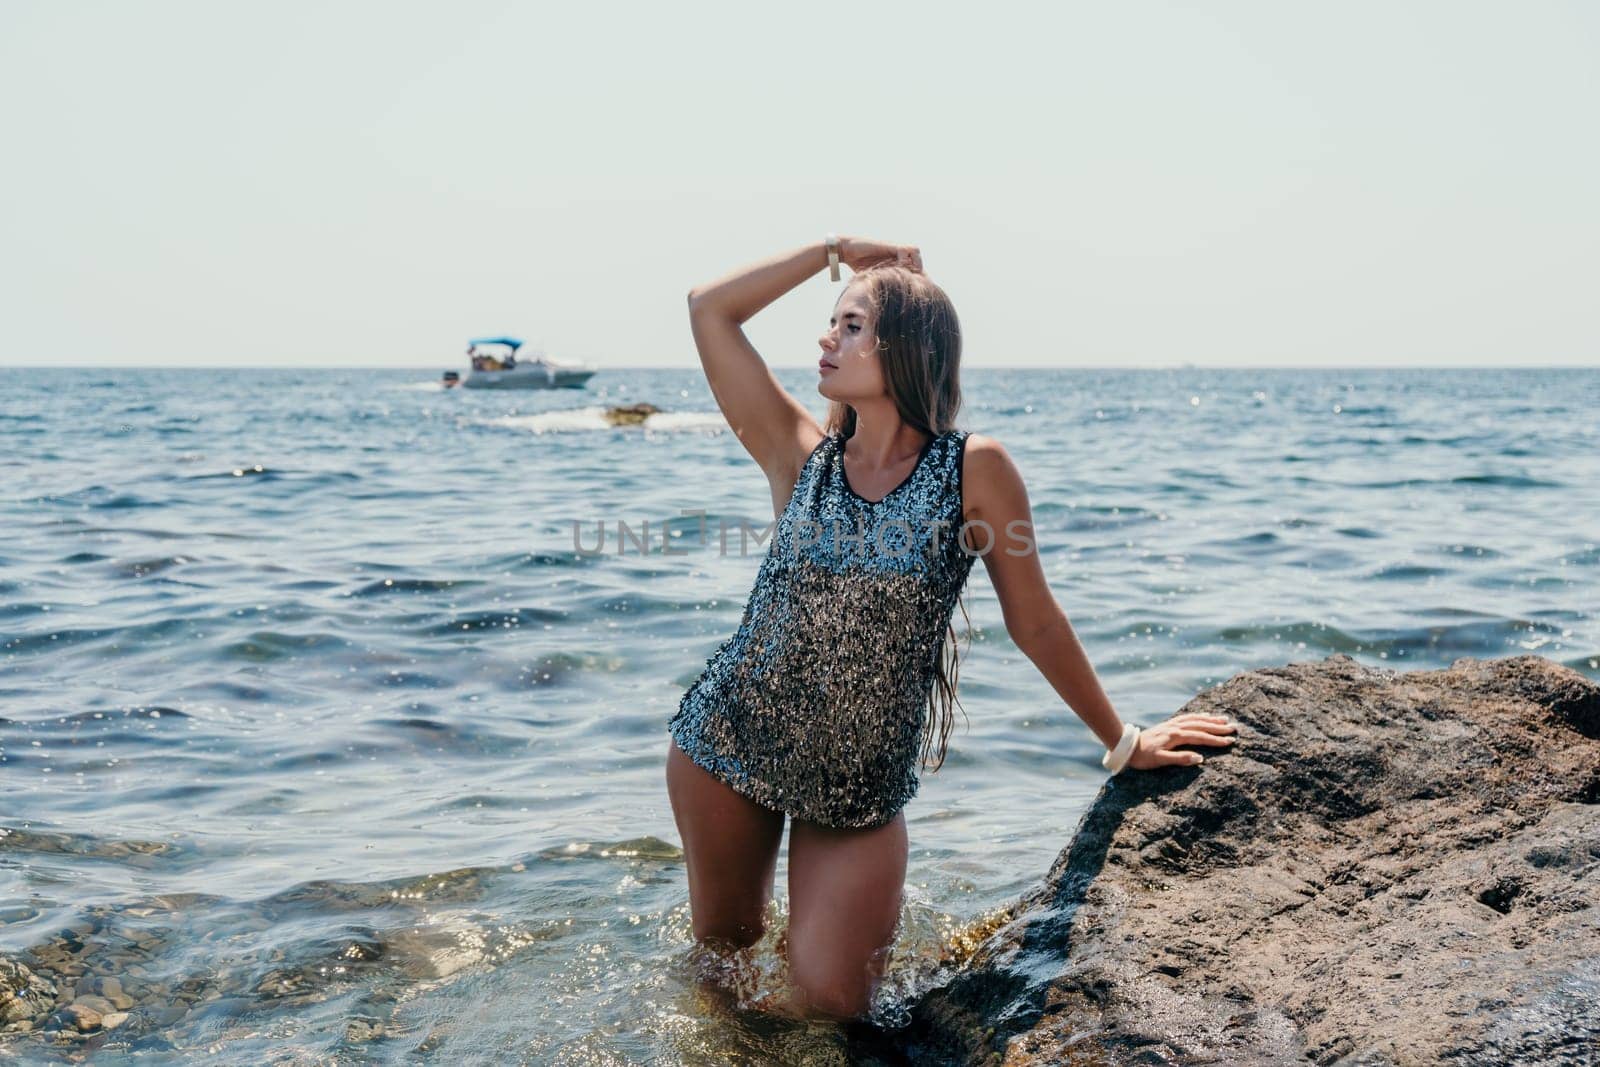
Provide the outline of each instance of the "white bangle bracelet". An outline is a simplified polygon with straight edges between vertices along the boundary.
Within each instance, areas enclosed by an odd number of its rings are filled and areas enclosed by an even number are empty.
[[[1115,747],[1107,751],[1102,757],[1102,766],[1116,774],[1125,767],[1137,746],[1137,742],[1141,727],[1128,722],[1124,726],[1122,735]]]
[[[835,282],[840,280],[839,261],[839,238],[835,235],[830,233],[825,236],[825,246],[827,251],[830,279]]]

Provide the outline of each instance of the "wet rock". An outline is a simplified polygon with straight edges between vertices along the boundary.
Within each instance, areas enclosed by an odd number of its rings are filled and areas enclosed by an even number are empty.
[[[101,1020],[102,1027],[108,1030],[113,1029],[120,1026],[127,1021],[130,1016],[129,1012],[121,1011],[116,1011],[104,1015]]]
[[[1008,921],[945,986],[921,999],[899,1041],[918,1063],[1266,1064],[1589,1063],[1600,1061],[1600,927],[1591,911],[1600,895],[1600,686],[1539,656],[1457,661],[1448,669],[1399,673],[1335,655],[1323,661],[1247,672],[1197,696],[1181,710],[1227,715],[1240,726],[1231,750],[1202,746],[1204,765],[1124,772],[1108,780],[1042,884],[1017,902]]]
[[[12,959],[0,958],[0,1026],[31,1020],[51,1010],[58,992],[54,983],[35,973],[23,963]]]
[[[101,1015],[116,1011],[116,1007],[108,1000],[102,997],[90,994],[77,997],[73,1004],[89,1009]]]
[[[382,1037],[385,1032],[385,1025],[380,1021],[362,1018],[353,1018],[346,1023],[345,1040],[351,1043],[366,1043]]]
[[[420,1054],[428,1054],[439,1050],[451,1035],[453,1028],[448,1024],[440,1024],[431,1028],[426,1036],[415,1046],[415,1051]]]
[[[63,1028],[73,1028],[81,1032],[91,1031],[100,1028],[102,1013],[77,1001],[58,1010],[53,1017],[60,1019]]]
[[[415,978],[424,979],[444,978],[479,962],[484,956],[482,938],[475,935],[464,938],[460,932],[444,928],[408,928],[391,933],[388,948],[395,959],[399,970]]]
[[[613,406],[606,410],[605,417],[613,426],[632,425],[644,422],[650,415],[658,413],[662,410],[650,403],[635,403],[637,404]]]
[[[306,970],[273,970],[262,976],[251,991],[258,996],[267,999],[305,998],[315,996],[326,982],[313,972]]]

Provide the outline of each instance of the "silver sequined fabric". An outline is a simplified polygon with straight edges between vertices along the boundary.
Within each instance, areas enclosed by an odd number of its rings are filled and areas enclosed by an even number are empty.
[[[694,762],[757,803],[821,825],[857,829],[885,824],[916,794],[922,737],[946,628],[976,557],[961,548],[958,535],[962,520],[961,465],[968,431],[954,430],[930,438],[908,478],[878,501],[867,501],[852,490],[843,472],[843,438],[826,435],[807,460],[772,535],[737,631],[715,651],[667,724],[673,739]]]

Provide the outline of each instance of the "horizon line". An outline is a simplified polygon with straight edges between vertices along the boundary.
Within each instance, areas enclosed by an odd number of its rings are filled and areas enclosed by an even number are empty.
[[[1600,370],[1600,358],[1593,363],[1584,364],[1572,363],[1433,363],[1411,364],[1386,362],[1364,363],[1248,363],[1142,362],[1078,364],[981,364],[963,367],[963,370],[1028,370],[1051,371],[1074,370],[1485,370]],[[35,363],[0,363],[0,369],[50,369],[123,370],[166,369],[307,370],[440,371],[458,369],[437,364],[321,363],[285,363],[263,364],[237,363],[89,363],[50,361]],[[589,367],[597,373],[612,371],[701,370],[701,364],[636,364]],[[815,364],[783,364],[767,362],[769,368],[779,370],[810,370]]]

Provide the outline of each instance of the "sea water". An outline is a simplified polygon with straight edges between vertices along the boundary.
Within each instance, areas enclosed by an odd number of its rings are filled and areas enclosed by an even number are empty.
[[[740,959],[710,956],[692,944],[683,862],[663,780],[667,720],[717,644],[734,631],[760,560],[772,508],[766,479],[725,425],[698,369],[605,369],[582,390],[518,393],[442,390],[426,370],[13,370],[0,412],[0,952],[129,1012],[119,1028],[58,1048],[38,1033],[0,1036],[0,1052],[50,1059],[88,1041],[107,1062],[181,1056],[199,1061],[636,1063],[845,1062],[844,1038],[833,1024],[785,1022],[762,1009],[783,991],[784,858],[767,940]],[[1025,476],[1043,571],[1124,720],[1151,724],[1239,671],[1345,653],[1368,665],[1405,671],[1533,652],[1600,679],[1600,370],[1013,370],[976,367],[966,372],[959,426],[999,439]],[[1099,743],[1007,636],[993,586],[980,563],[966,589],[958,713],[947,760],[907,809],[911,849],[903,923],[874,1018],[891,1030],[949,953],[1043,875],[1104,780]],[[781,368],[779,380],[820,418],[814,371]],[[639,426],[611,426],[605,408],[643,401],[664,409]]]

